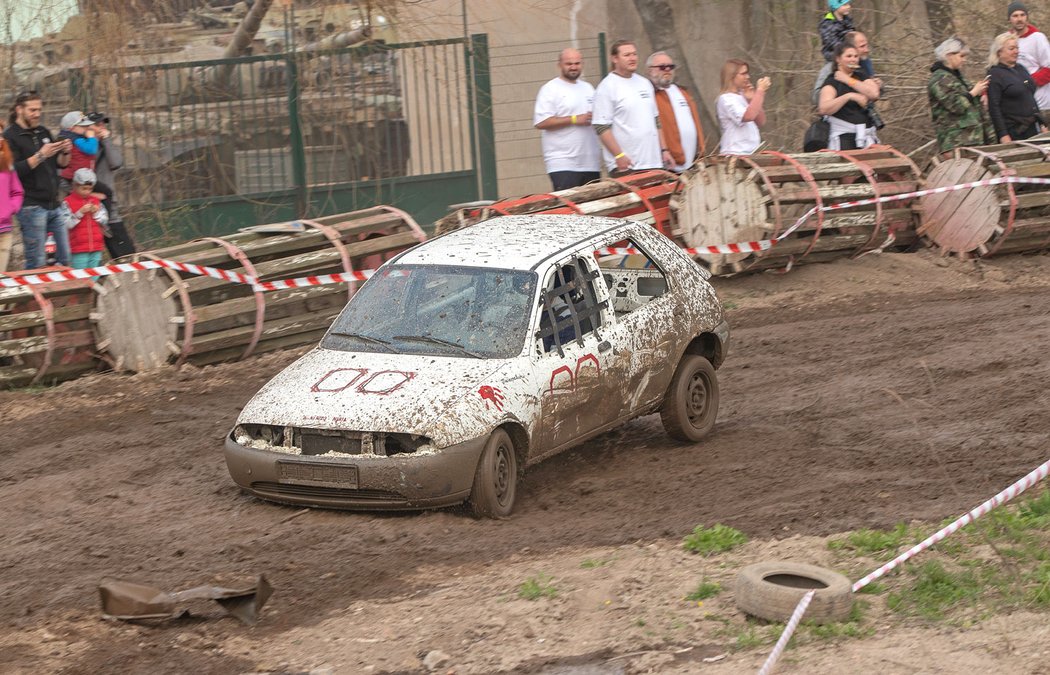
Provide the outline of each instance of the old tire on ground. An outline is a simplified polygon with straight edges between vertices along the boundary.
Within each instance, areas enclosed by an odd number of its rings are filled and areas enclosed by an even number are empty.
[[[810,590],[817,589],[803,619],[819,623],[842,621],[849,617],[853,602],[851,583],[845,576],[818,566],[800,563],[780,562],[766,562],[747,566],[739,572],[735,585],[736,604],[741,610],[750,615],[772,621],[788,621],[800,599]]]
[[[476,471],[469,501],[472,511],[476,516],[500,519],[509,517],[514,507],[517,481],[517,461],[514,444],[509,435],[503,429],[497,429],[490,436],[481,455]]]
[[[678,440],[693,442],[698,441],[711,431],[714,426],[719,405],[719,387],[714,367],[705,357],[687,353],[679,363],[665,397],[660,411],[662,423],[668,435]]]

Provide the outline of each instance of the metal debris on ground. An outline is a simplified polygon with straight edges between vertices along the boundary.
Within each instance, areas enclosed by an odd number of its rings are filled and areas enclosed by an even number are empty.
[[[219,604],[226,612],[248,625],[257,624],[259,612],[274,591],[264,575],[259,575],[253,585],[236,589],[205,585],[171,593],[158,588],[128,581],[108,579],[99,584],[99,590],[104,618],[128,621],[178,618],[190,614],[187,608],[180,606],[194,600],[212,600]]]

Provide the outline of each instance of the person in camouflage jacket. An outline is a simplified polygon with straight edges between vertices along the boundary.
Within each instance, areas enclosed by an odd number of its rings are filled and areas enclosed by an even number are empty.
[[[996,143],[996,136],[987,112],[980,101],[988,87],[987,78],[971,86],[963,76],[960,69],[969,53],[969,48],[958,38],[952,37],[941,43],[935,50],[936,61],[931,68],[931,75],[928,85],[928,96],[939,149],[943,152],[962,146],[975,146]]]

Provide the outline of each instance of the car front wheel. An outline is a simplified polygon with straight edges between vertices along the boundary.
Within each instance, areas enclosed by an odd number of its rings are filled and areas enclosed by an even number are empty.
[[[674,439],[691,442],[698,441],[711,431],[715,423],[719,404],[719,389],[715,369],[705,357],[686,353],[677,367],[661,408],[661,420],[666,432]]]
[[[477,467],[469,500],[472,511],[476,516],[500,519],[509,517],[513,509],[516,495],[517,473],[517,461],[513,441],[503,429],[497,429],[490,436],[483,451]]]

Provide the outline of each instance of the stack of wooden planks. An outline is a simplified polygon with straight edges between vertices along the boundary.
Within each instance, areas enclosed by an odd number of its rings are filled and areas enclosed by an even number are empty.
[[[321,285],[267,292],[255,291],[249,286],[165,269],[108,276],[99,281],[97,310],[93,315],[101,355],[117,370],[146,371],[169,363],[202,365],[244,358],[252,354],[309,344],[319,339],[356,289],[358,283]],[[407,213],[381,205],[371,209],[285,224],[252,228],[221,238],[204,238],[134,256],[138,259],[165,259],[235,271],[266,281],[376,268],[388,258],[426,239],[425,234]]]
[[[813,207],[910,192],[920,188],[921,172],[908,157],[888,146],[873,146],[864,150],[794,154],[767,151],[752,155],[711,157],[681,176],[682,186],[671,202],[674,215],[672,233],[686,248],[776,238]],[[699,259],[716,275],[771,269],[789,269],[796,264],[854,256],[885,246],[900,249],[911,245],[917,240],[909,200],[815,213],[794,233],[769,250],[751,253],[699,255]]]
[[[1035,251],[1050,248],[1050,185],[1007,184],[931,195],[922,198],[917,208],[920,224],[918,232],[945,254],[955,254],[961,257],[977,257],[1014,252]],[[1011,175],[1021,177],[1050,178],[1050,137],[1043,136],[1013,143],[955,149],[948,158],[935,163],[928,172],[927,187],[934,188]]]
[[[71,280],[40,285],[0,288],[0,389],[38,384],[50,384],[74,378],[84,373],[96,370],[100,364],[95,355],[95,342],[89,317],[92,310],[94,297],[91,280]],[[7,272],[6,277],[65,269],[56,267],[22,272]]]

